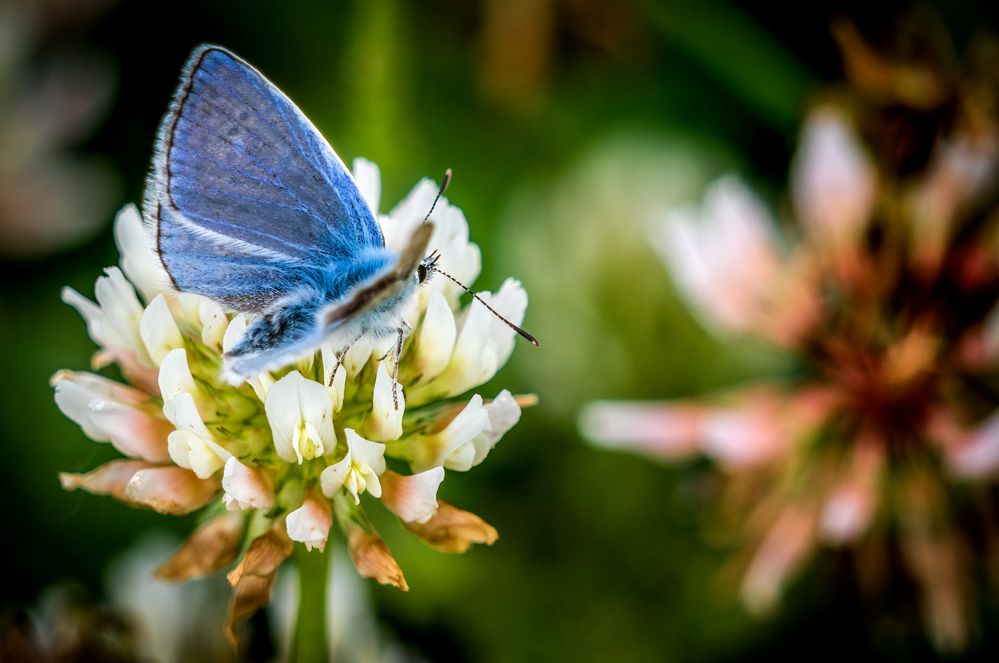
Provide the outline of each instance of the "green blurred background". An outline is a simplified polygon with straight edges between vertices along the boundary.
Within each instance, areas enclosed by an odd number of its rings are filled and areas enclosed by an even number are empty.
[[[800,115],[819,86],[840,78],[840,61],[828,29],[830,19],[847,15],[876,40],[902,15],[934,12],[960,49],[972,33],[995,25],[986,1],[913,6],[900,3],[685,2],[553,0],[290,2],[0,1],[0,208],[3,244],[0,326],[2,517],[4,572],[0,604],[8,616],[33,603],[46,586],[71,579],[101,597],[106,563],[150,530],[188,531],[193,522],[137,511],[110,500],[60,490],[56,473],[92,468],[114,452],[91,442],[55,409],[47,380],[58,368],[85,368],[93,347],[77,314],[58,299],[64,283],[90,295],[100,268],[117,262],[109,225],[118,206],[140,199],[155,129],[189,50],[202,41],[220,42],[252,62],[294,99],[347,160],[366,155],[383,169],[383,207],[392,205],[421,177],[455,170],[449,198],[464,210],[484,257],[478,288],[496,288],[507,274],[521,277],[532,299],[525,325],[543,341],[540,351],[523,344],[485,393],[504,387],[542,397],[482,466],[467,474],[451,474],[441,496],[483,516],[500,530],[500,542],[456,558],[440,555],[391,524],[381,528],[413,588],[407,595],[371,585],[378,618],[388,632],[431,661],[721,661],[881,656],[907,660],[934,658],[920,633],[860,602],[839,557],[821,556],[793,586],[781,612],[765,621],[750,619],[738,605],[727,563],[733,543],[711,528],[712,477],[699,463],[661,467],[641,459],[589,448],[575,432],[575,411],[591,398],[659,398],[695,394],[771,369],[779,360],[755,348],[724,346],[704,333],[679,302],[647,238],[656,210],[696,198],[711,177],[735,169],[778,208]],[[17,149],[35,129],[30,114],[11,112],[35,88],[58,87],[59,76],[82,84],[56,100],[74,131],[42,136],[38,149]],[[28,242],[18,224],[56,197],[61,221]],[[995,660],[999,652],[995,611],[969,658]],[[64,174],[36,190],[25,186],[24,172],[52,173]]]

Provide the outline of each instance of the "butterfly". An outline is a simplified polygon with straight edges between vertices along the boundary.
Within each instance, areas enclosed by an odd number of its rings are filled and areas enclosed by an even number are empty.
[[[342,356],[353,343],[365,336],[375,340],[397,335],[396,359],[410,327],[403,318],[404,306],[419,284],[440,272],[438,252],[426,253],[434,225],[425,218],[399,251],[388,248],[375,217],[346,166],[326,140],[293,102],[251,65],[221,46],[203,45],[194,50],[183,69],[180,83],[159,128],[143,209],[145,223],[155,238],[155,249],[175,289],[210,297],[233,311],[254,316],[242,339],[224,355],[224,377],[235,383],[265,371],[278,369],[314,351],[328,339]],[[536,339],[489,308],[494,314],[536,345]]]

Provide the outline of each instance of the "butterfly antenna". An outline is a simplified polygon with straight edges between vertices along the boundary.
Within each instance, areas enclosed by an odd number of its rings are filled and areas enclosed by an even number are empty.
[[[432,267],[434,271],[444,276],[456,284],[469,294],[500,320],[537,348],[540,344],[536,337],[510,321],[494,309],[479,296],[462,283],[452,276],[436,267]]]
[[[445,172],[442,183],[434,200],[429,210],[423,220],[424,222],[428,220],[430,216],[433,212],[437,204],[450,184],[452,173],[451,169],[449,167]]]

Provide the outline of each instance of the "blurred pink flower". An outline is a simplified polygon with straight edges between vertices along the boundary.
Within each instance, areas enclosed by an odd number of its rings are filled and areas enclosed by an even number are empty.
[[[863,575],[882,567],[905,577],[920,597],[924,624],[939,650],[963,649],[974,630],[973,578],[996,551],[981,546],[997,538],[962,529],[963,522],[982,523],[995,533],[995,499],[968,483],[999,480],[999,275],[995,238],[999,232],[999,193],[995,186],[999,156],[999,48],[981,49],[958,79],[931,61],[896,60],[867,48],[851,25],[836,26],[853,88],[826,97],[807,114],[791,171],[790,199],[796,225],[780,230],[762,202],[731,175],[709,188],[701,205],[667,214],[659,244],[676,286],[706,328],[727,338],[754,337],[781,348],[798,370],[705,400],[656,403],[593,402],[580,415],[580,429],[595,443],[672,461],[698,454],[714,459],[727,481],[725,494],[739,519],[738,528],[749,549],[742,575],[741,597],[754,613],[771,609],[795,574],[822,548],[897,551],[898,565],[858,564]],[[880,586],[865,576],[860,584],[869,591]]]

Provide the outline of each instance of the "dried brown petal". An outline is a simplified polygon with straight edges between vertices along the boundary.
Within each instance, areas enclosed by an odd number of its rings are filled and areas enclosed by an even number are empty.
[[[237,566],[226,578],[234,590],[225,626],[225,635],[233,647],[237,647],[236,627],[270,601],[272,585],[278,568],[292,553],[293,545],[286,532],[286,526],[283,518],[274,522],[268,531],[254,540]]]
[[[90,472],[81,474],[69,473],[60,473],[59,477],[63,488],[69,490],[83,489],[93,494],[104,495],[110,495],[122,501],[129,502],[125,495],[126,488],[132,478],[138,471],[157,467],[149,462],[130,460],[121,460],[107,463]]]
[[[238,553],[241,541],[243,517],[237,513],[227,513],[213,519],[195,531],[171,557],[155,571],[155,575],[159,578],[167,580],[184,581],[202,577],[215,572],[230,564]]]
[[[434,549],[449,553],[463,553],[473,544],[480,543],[491,545],[498,539],[498,533],[494,528],[473,513],[461,510],[443,501],[438,501],[438,510],[426,523],[404,523],[405,527],[422,538]]]
[[[351,529],[348,535],[348,545],[351,557],[359,574],[365,577],[373,579],[384,585],[392,585],[403,591],[408,591],[408,586],[401,569],[381,538],[358,527]]]

